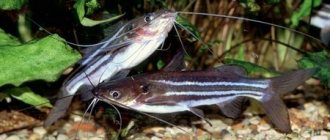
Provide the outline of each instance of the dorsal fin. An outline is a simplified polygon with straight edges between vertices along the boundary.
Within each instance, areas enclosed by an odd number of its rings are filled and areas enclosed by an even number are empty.
[[[224,65],[211,69],[209,70],[211,70],[223,73],[225,75],[236,75],[242,77],[246,76],[247,74],[247,73],[246,69],[237,65]]]
[[[217,105],[220,109],[223,114],[228,117],[231,118],[235,119],[236,118],[240,117],[240,116],[244,110],[244,104],[246,103],[247,99],[246,97],[237,97],[229,101],[222,103],[217,104]]]
[[[117,34],[116,33],[121,30],[119,29],[122,27],[127,23],[123,21],[121,21],[115,24],[105,28],[104,32],[106,37],[99,42],[104,42],[104,43],[100,44],[90,47],[85,48],[81,50],[84,55],[89,54],[93,52],[104,44],[106,41],[110,40],[114,40],[113,36],[117,36],[121,34],[115,35]],[[120,31],[122,32],[126,32],[124,30]]]

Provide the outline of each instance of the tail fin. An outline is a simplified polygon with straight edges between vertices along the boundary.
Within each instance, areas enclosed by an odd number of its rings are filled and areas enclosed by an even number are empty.
[[[316,69],[306,69],[304,70],[299,70],[287,73],[279,77],[272,78],[271,80],[270,87],[265,91],[265,95],[262,98],[262,106],[267,116],[280,132],[284,132],[287,133],[291,132],[291,129],[289,117],[287,109],[284,103],[280,98],[280,96],[293,90],[298,86],[311,77],[318,70]]]
[[[286,73],[279,77],[272,78],[271,81],[271,86],[273,91],[281,96],[293,90],[297,87],[303,83],[318,71],[316,68],[310,68],[312,69],[308,69],[298,70]]]

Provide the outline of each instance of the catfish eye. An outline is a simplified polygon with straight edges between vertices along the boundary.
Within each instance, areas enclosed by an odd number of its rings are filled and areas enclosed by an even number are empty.
[[[117,99],[120,97],[120,92],[118,91],[111,91],[110,94],[112,98]]]
[[[152,21],[154,18],[155,17],[151,14],[147,14],[144,19],[144,21],[148,23]]]

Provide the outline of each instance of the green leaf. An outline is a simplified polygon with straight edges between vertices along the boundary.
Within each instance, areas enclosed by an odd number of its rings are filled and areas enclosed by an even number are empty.
[[[252,63],[239,60],[231,59],[225,59],[224,62],[226,64],[234,64],[245,68],[247,71],[249,75],[256,75],[260,74],[264,76],[265,77],[270,77],[279,76],[280,74],[281,73],[271,70],[270,70],[261,66],[259,66],[255,64]]]
[[[12,88],[8,90],[3,91],[8,94],[14,98],[21,101],[25,103],[33,106],[37,106],[52,107],[52,106],[47,98],[42,97],[39,95],[34,93],[30,88],[26,87],[22,87],[18,88]]]
[[[179,26],[183,28],[192,34],[195,38],[195,39],[200,40],[202,40],[201,37],[200,33],[196,27],[189,22],[190,21],[185,18],[181,16],[177,16],[176,18],[176,22]]]
[[[0,9],[3,10],[16,10],[21,9],[21,7],[25,4],[26,0],[0,0]]]
[[[164,61],[163,61],[160,59],[158,60],[156,66],[157,64],[157,69],[159,70],[163,68],[165,65]]]
[[[111,22],[120,18],[125,14],[121,14],[123,15],[120,15],[110,18],[102,20],[93,20],[85,17],[80,21],[83,26],[90,27],[100,24],[108,22]]]
[[[330,60],[329,53],[325,51],[320,51],[322,52],[310,53],[309,53],[301,58],[298,62],[299,67],[304,68],[318,68],[319,70],[315,77],[321,80],[326,86],[330,87]]]
[[[83,19],[85,15],[85,10],[84,5],[85,7],[84,3],[85,5],[85,0],[76,0],[76,4],[75,2],[74,7],[76,10],[76,12],[80,21],[83,20]]]
[[[311,14],[311,10],[314,6],[315,7],[319,6],[322,2],[322,0],[304,0],[298,11],[295,11],[291,17],[291,26],[294,27],[298,26],[299,22],[302,17],[309,16],[310,12]]]
[[[252,2],[247,3],[247,6],[250,12],[256,12],[260,11],[261,7],[256,3],[254,1]]]
[[[5,33],[5,32],[4,30],[0,28],[0,47],[7,45],[19,45],[21,44],[17,38],[9,34]]]
[[[209,41],[206,43],[202,45],[198,51],[199,54],[202,54],[206,52],[204,51],[209,51],[214,47],[220,44],[226,43],[221,40],[212,40],[210,41]]]
[[[31,31],[30,21],[29,23],[27,19],[26,21],[26,14],[18,14],[18,29],[20,36],[21,40],[25,42],[31,41],[33,39]]]
[[[101,7],[99,3],[98,4],[98,0],[89,0],[86,4],[87,10],[86,15],[91,15],[89,14],[95,13],[93,12]]]
[[[80,22],[83,26],[90,27],[100,24],[108,22],[111,22],[118,19],[124,15],[125,14],[118,15],[107,19],[101,20],[95,20],[85,17],[86,14],[85,9],[85,0],[76,0],[74,7],[78,16]],[[88,5],[87,3],[87,7],[90,6],[89,8],[95,8],[96,5],[95,4],[92,0]],[[93,14],[89,12],[88,14]]]
[[[68,67],[76,62],[81,57],[79,53],[71,48],[62,41],[59,41],[64,40],[57,35],[52,35],[36,41],[32,41],[26,44],[18,45],[6,45],[0,46],[0,71],[1,69],[0,78],[0,86],[7,84],[12,84],[17,86],[21,84],[26,81],[37,80],[55,81],[62,72]]]
[[[240,0],[241,3],[245,4],[246,9],[250,12],[256,12],[260,11],[261,8],[258,3],[254,0]]]
[[[266,0],[266,3],[269,4],[276,4],[280,3],[281,0]]]

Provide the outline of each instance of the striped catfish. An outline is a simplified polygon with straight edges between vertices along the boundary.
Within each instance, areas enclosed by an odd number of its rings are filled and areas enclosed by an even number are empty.
[[[83,59],[79,62],[80,66],[69,77],[64,83],[60,91],[59,100],[56,101],[55,106],[51,111],[45,122],[45,126],[49,126],[66,113],[66,111],[70,104],[74,94],[79,90],[84,89],[91,89],[95,85],[106,80],[126,77],[129,71],[129,69],[139,64],[149,56],[162,44],[173,26],[176,16],[175,12],[167,10],[161,10],[156,12],[147,14],[146,16],[136,18],[132,20],[120,27],[115,35],[104,42],[106,44],[89,49]]]
[[[299,70],[286,73],[281,76],[267,79],[261,79],[249,78],[245,76],[245,69],[237,66],[225,65],[215,69],[206,71],[177,71],[159,72],[151,74],[145,74],[129,77],[115,81],[110,81],[99,84],[93,91],[96,97],[105,102],[115,104],[122,107],[148,113],[171,113],[185,111],[189,111],[203,119],[203,112],[194,107],[205,105],[217,105],[221,110],[225,116],[232,118],[236,118],[240,116],[244,102],[249,97],[261,102],[267,116],[280,132],[291,132],[290,122],[286,106],[280,98],[280,96],[294,89],[314,74],[316,70],[314,69]]]
[[[326,46],[330,47],[330,4],[328,4],[324,3],[320,9],[312,16],[310,20],[310,24],[317,27],[321,29],[320,36],[320,37],[322,41]]]

